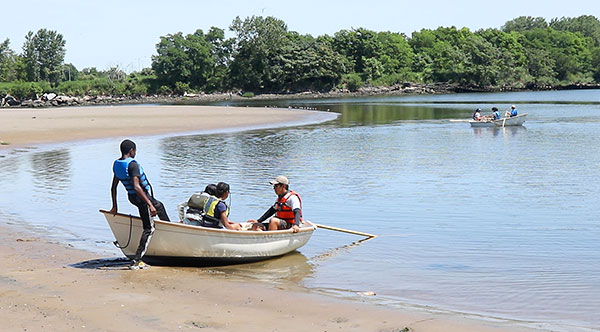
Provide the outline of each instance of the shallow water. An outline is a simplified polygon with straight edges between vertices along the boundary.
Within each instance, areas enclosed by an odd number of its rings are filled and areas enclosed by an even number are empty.
[[[239,277],[274,282],[299,284],[314,290],[343,297],[358,298],[357,292],[372,291],[378,295],[367,300],[389,306],[415,305],[505,319],[566,331],[596,329],[600,326],[600,232],[598,203],[600,184],[598,179],[600,118],[600,91],[596,90],[574,91],[364,98],[324,100],[262,101],[264,105],[307,107],[341,113],[340,119],[323,124],[233,133],[138,139],[138,159],[144,166],[158,198],[166,204],[171,218],[176,218],[176,205],[209,183],[224,180],[232,186],[232,219],[238,221],[259,217],[275,198],[267,181],[278,174],[286,174],[303,199],[305,217],[318,223],[378,234],[378,238],[356,245],[349,245],[360,237],[320,229],[298,254],[256,264],[218,268]],[[120,255],[111,244],[113,237],[98,209],[110,209],[110,166],[118,154],[118,139],[54,146],[0,153],[0,216],[52,238],[107,255]],[[469,118],[475,107],[504,109],[516,102],[520,112],[530,114],[523,128],[472,128],[466,123],[454,123],[447,120]],[[136,213],[120,188],[119,199],[121,212]]]

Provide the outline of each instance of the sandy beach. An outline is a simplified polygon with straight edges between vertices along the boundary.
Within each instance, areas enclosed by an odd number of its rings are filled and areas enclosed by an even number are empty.
[[[363,302],[339,299],[314,293],[303,288],[240,280],[208,268],[154,267],[147,270],[129,271],[124,264],[93,264],[94,260],[113,258],[75,248],[30,234],[7,220],[0,219],[0,318],[3,322],[3,331],[227,331],[362,331],[385,332],[418,331],[428,332],[447,331],[480,332],[537,331],[544,330],[513,321],[483,319],[477,316],[410,307],[392,308],[372,304],[367,296]],[[281,109],[186,106],[124,106],[13,110],[0,110],[0,141],[8,143],[3,149],[29,145],[100,138],[134,136],[267,126],[308,121],[312,112]]]
[[[190,132],[200,132],[209,130],[266,127],[305,122],[317,113],[311,111],[268,108],[199,106],[164,106],[133,105],[129,106],[98,106],[32,109],[28,108],[18,109],[0,109],[0,148],[9,148],[32,144],[38,144],[111,137],[125,137]],[[335,118],[331,114],[330,119]]]

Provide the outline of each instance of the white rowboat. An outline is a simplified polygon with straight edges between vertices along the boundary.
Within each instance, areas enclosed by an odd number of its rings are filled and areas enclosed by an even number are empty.
[[[168,265],[185,265],[239,263],[257,261],[284,255],[301,247],[307,243],[316,228],[311,222],[305,220],[299,231],[294,234],[292,230],[268,231],[237,231],[189,225],[177,222],[171,222],[155,220],[155,230],[143,259],[151,264]],[[105,210],[99,210],[105,217],[113,233],[120,248],[125,256],[132,258],[138,246],[142,231],[142,222],[139,217],[118,213],[114,215]],[[246,230],[250,224],[244,224]]]
[[[484,120],[480,121],[472,120],[468,120],[472,127],[497,127],[518,126],[522,126],[528,114],[529,113],[525,113],[512,117],[503,118],[498,120]]]

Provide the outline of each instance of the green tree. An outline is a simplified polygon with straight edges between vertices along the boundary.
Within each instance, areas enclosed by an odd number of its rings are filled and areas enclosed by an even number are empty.
[[[548,64],[554,63],[553,67],[548,70],[556,73],[554,78],[563,81],[575,80],[579,81],[587,77],[591,78],[591,39],[584,37],[580,34],[567,31],[561,31],[550,28],[544,29],[536,29],[522,32],[525,38],[521,41],[529,53],[548,55],[552,61],[542,61]]]
[[[341,77],[341,73],[345,71],[345,59],[339,54],[333,51],[330,43],[325,39],[316,39],[309,35],[301,36],[294,32],[291,32],[287,34],[291,42],[285,47],[278,57],[274,58],[271,65],[277,72],[276,75],[283,77],[280,86],[273,84],[279,91],[301,91],[310,90],[327,91],[334,87],[339,81]]]
[[[60,81],[74,81],[78,80],[79,72],[75,66],[73,64],[69,63],[70,64],[63,64],[62,67],[62,76],[60,77]]]
[[[180,32],[176,34],[164,36],[157,45],[157,55],[152,57],[152,68],[156,74],[158,80],[174,89],[177,82],[184,84],[195,89],[199,89],[204,88],[209,78],[214,72],[215,61],[213,47],[202,30],[198,29],[193,34],[189,34],[185,36]],[[210,34],[208,37],[213,38]]]
[[[521,16],[507,22],[503,25],[501,29],[505,32],[518,31],[524,31],[536,29],[544,29],[548,27],[548,24],[544,18],[542,17]]]
[[[532,80],[528,70],[528,58],[526,50],[520,42],[519,39],[523,37],[521,33],[514,31],[509,33],[496,29],[488,29],[484,30],[480,30],[476,33],[492,44],[494,48],[492,56],[496,58],[498,62],[497,72],[495,73],[497,85],[519,87],[524,87]]]
[[[465,28],[458,31],[455,27],[445,28],[441,27],[435,30],[424,29],[419,32],[413,32],[412,38],[409,42],[417,56],[417,60],[415,63],[415,70],[422,72],[425,81],[434,82],[460,82],[464,80],[470,65],[468,55],[464,53],[459,44],[472,32]]]
[[[364,73],[366,66],[365,62],[371,58],[377,58],[380,52],[382,46],[379,41],[376,32],[362,28],[350,30],[342,30],[334,34],[333,49],[347,58],[350,65],[349,72]]]
[[[555,19],[551,20],[549,26],[557,30],[573,32],[574,33],[581,33],[583,36],[591,38],[593,40],[594,46],[600,46],[600,20],[594,16],[588,15],[584,15],[576,18],[565,18]]]
[[[23,56],[26,68],[27,78],[30,81],[46,81],[54,83],[58,82],[62,75],[61,65],[62,65],[66,51],[65,46],[66,43],[62,35],[53,30],[40,29],[34,34],[30,31],[25,37],[25,42],[23,46]]]
[[[232,87],[255,92],[274,91],[281,87],[281,75],[284,71],[279,67],[270,65],[279,63],[277,58],[284,53],[284,49],[290,45],[290,40],[287,33],[287,26],[283,21],[273,17],[253,16],[242,21],[238,16],[232,23],[230,28],[236,35],[233,51],[233,59],[230,69],[230,80]]]
[[[224,91],[228,89],[228,84],[229,68],[231,64],[234,41],[232,38],[226,39],[225,34],[223,29],[212,27],[206,35],[205,38],[211,46],[210,53],[214,65],[207,78],[206,89],[209,91]]]
[[[377,32],[377,38],[379,42],[379,48],[377,52],[377,59],[383,66],[384,74],[393,74],[402,73],[407,74],[411,69],[414,59],[414,53],[407,40],[406,36],[400,33],[386,32]]]
[[[596,82],[600,82],[600,47],[597,47],[592,50],[591,55],[592,53],[592,60],[593,76]]]
[[[0,43],[0,82],[9,82],[17,79],[18,75],[17,73],[18,61],[19,61],[18,57],[10,48],[10,42],[8,37],[4,42]]]

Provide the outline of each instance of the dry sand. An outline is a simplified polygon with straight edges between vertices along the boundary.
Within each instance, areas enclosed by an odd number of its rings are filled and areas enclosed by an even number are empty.
[[[84,262],[105,257],[99,254],[80,250],[33,236],[5,220],[0,220],[0,331],[329,331],[399,332],[404,330],[429,332],[446,331],[474,332],[533,331],[517,322],[484,320],[473,316],[411,308],[393,309],[372,304],[338,299],[312,293],[299,287],[291,289],[278,285],[245,281],[205,268],[153,267],[147,270],[129,271],[122,265],[98,266]],[[11,147],[29,144],[129,135],[142,135],[254,126],[300,121],[310,112],[267,109],[157,106],[153,107],[98,107],[31,110],[0,110],[1,140],[11,142]]]
[[[289,124],[307,121],[321,112],[268,108],[197,106],[161,106],[136,105],[132,106],[102,106],[35,109],[0,109],[0,142],[3,142],[0,148],[18,147],[24,145],[100,138],[148,135],[189,132],[198,132],[219,129],[232,129],[273,126],[285,123]],[[322,118],[335,118],[333,114]]]

